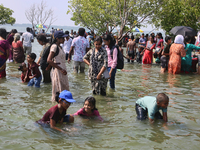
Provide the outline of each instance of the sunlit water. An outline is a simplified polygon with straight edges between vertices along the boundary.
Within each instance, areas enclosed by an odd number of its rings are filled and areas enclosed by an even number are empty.
[[[135,63],[131,64],[125,63],[125,69],[133,71],[131,72],[117,72],[116,77],[116,91],[107,88],[107,96],[95,96],[97,103],[97,107],[101,115],[104,119],[104,122],[96,120],[86,120],[76,115],[74,124],[66,124],[58,127],[66,130],[67,134],[58,132],[47,127],[45,128],[38,125],[34,122],[40,119],[48,109],[56,104],[51,102],[51,84],[41,84],[41,88],[27,87],[27,85],[21,83],[20,74],[22,73],[17,70],[18,64],[8,63],[7,66],[7,78],[0,81],[0,149],[48,149],[137,149],[190,149],[195,150],[200,148],[200,103],[199,99],[200,93],[200,80],[198,75],[177,75],[159,74],[160,66],[156,65],[149,66]],[[161,121],[157,121],[151,126],[148,121],[136,121],[135,101],[139,98],[146,95],[155,96],[161,92],[167,93],[170,98],[168,110],[168,129],[164,128]],[[85,74],[73,74],[72,69],[72,64],[66,63],[68,73],[70,89],[74,98],[77,102],[70,106],[67,113],[72,114],[81,108],[86,97],[92,95],[90,83],[87,76],[88,70],[87,66]],[[33,51],[38,55],[42,48],[35,40],[33,47]]]

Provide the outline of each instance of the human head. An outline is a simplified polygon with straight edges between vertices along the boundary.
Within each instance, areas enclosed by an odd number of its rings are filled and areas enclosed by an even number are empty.
[[[20,34],[18,33],[17,32],[14,36],[14,42],[18,42],[16,41],[20,40]]]
[[[92,111],[97,110],[96,105],[96,99],[94,97],[90,96],[91,97],[87,97],[84,102],[84,109],[87,113],[87,110],[94,112]]]
[[[139,53],[140,52],[143,50],[142,47],[139,46],[138,49]]]
[[[131,40],[134,40],[134,36],[132,34],[131,36]]]
[[[162,38],[162,33],[158,32],[160,33],[157,33],[157,38],[160,38],[158,39]]]
[[[102,46],[102,38],[99,36],[97,36],[94,40],[94,45],[97,50],[99,50]]]
[[[169,98],[166,94],[162,93],[159,93],[156,98],[156,100],[158,107],[168,108],[167,107],[169,102]]]
[[[64,37],[66,37],[68,36],[61,31],[56,31],[54,34],[54,38],[55,38],[54,42],[60,42],[57,44],[64,43]]]
[[[115,41],[113,37],[109,34],[104,34],[103,36],[103,40],[105,44],[106,45],[110,48],[111,48],[115,45]]]
[[[26,62],[25,64],[24,62],[20,64],[18,68],[19,71],[24,71],[28,68],[26,68]]]
[[[11,32],[12,35],[14,36],[17,32],[17,30],[16,29],[12,29]]]
[[[30,32],[30,28],[28,26],[26,29],[27,32]]]
[[[170,40],[171,41],[171,36],[167,36],[165,37],[165,41],[167,44]],[[170,42],[170,43],[171,43],[172,42]]]
[[[7,32],[6,29],[2,28],[0,28],[0,37],[3,37],[1,38],[6,39]]]
[[[152,43],[156,42],[154,40],[155,36],[151,35],[150,34],[150,39],[149,39]]]
[[[85,29],[83,28],[79,28],[78,32],[80,36],[84,36],[85,32]]]
[[[144,34],[143,32],[141,37],[144,38]]]
[[[76,102],[73,98],[71,92],[66,90],[63,90],[61,93],[57,92],[56,93],[55,99],[57,103],[60,103],[62,107],[64,107],[66,110],[70,105],[71,103]]]
[[[39,33],[41,34],[38,34],[36,38],[37,38],[39,44],[42,45],[46,45],[44,44],[48,43],[48,41],[45,34]]]
[[[178,44],[182,44],[185,48],[184,40],[184,37],[181,35],[177,35],[175,38],[174,43]]]
[[[36,54],[35,53],[31,53],[27,55],[27,62],[29,63],[34,62],[36,58]]]
[[[152,32],[150,35],[155,36],[155,33]]]
[[[185,36],[185,43],[190,43],[191,41],[191,37],[189,36]]]

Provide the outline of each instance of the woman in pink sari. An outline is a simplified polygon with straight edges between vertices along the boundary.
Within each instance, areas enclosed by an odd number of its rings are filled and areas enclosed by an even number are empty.
[[[142,60],[143,64],[152,64],[152,60],[153,50],[154,49],[156,44],[155,45],[154,36],[151,35],[149,41],[148,40],[145,48],[143,45],[144,50],[142,51],[144,52],[143,59]]]
[[[0,29],[0,79],[6,76],[6,70],[5,72],[6,66],[6,60],[8,59],[9,55],[10,46],[7,40],[5,40],[6,38],[7,33],[5,29],[1,28]]]

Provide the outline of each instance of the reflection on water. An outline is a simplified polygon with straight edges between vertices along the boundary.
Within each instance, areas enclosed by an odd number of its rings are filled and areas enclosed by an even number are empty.
[[[200,133],[199,127],[200,121],[199,113],[200,107],[199,97],[200,93],[200,80],[198,75],[177,75],[159,74],[160,66],[156,65],[145,65],[134,63],[125,63],[125,70],[134,70],[130,72],[118,71],[116,77],[116,90],[107,88],[107,96],[95,96],[97,103],[97,107],[104,121],[92,120],[84,119],[76,115],[74,124],[66,124],[57,127],[66,130],[66,134],[47,128],[35,124],[35,121],[39,120],[48,109],[57,103],[51,103],[51,84],[41,84],[41,88],[28,87],[21,83],[20,74],[17,69],[18,65],[13,63],[8,63],[7,68],[7,78],[0,80],[0,143],[1,141],[0,149],[199,149]],[[166,130],[163,126],[161,121],[157,121],[151,126],[148,121],[136,121],[135,102],[139,97],[148,95],[155,96],[160,92],[164,92],[168,94],[170,99],[168,110],[168,116],[169,122]],[[87,68],[85,74],[73,74],[72,69],[72,64],[66,63],[67,67],[70,89],[74,99],[78,101],[70,106],[67,113],[72,114],[81,108],[86,97],[92,95],[92,91],[90,85],[87,75]],[[33,51],[38,55],[42,47],[35,43]]]

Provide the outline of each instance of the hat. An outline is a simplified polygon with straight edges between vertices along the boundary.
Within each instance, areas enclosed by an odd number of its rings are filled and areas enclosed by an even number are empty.
[[[57,38],[66,37],[68,36],[61,31],[56,31],[54,34],[54,38]]]
[[[64,99],[69,102],[71,103],[76,102],[73,98],[71,92],[66,90],[64,90],[59,94],[59,98]]]

